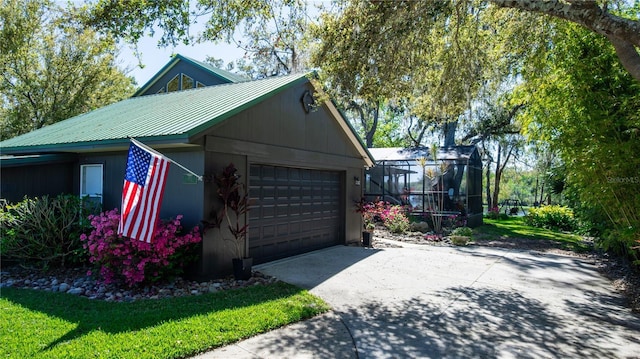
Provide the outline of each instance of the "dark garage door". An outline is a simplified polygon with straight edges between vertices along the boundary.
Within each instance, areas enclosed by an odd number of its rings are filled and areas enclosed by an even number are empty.
[[[343,226],[342,221],[342,188],[340,172],[325,171],[251,164],[249,193],[252,200],[252,206],[249,215],[249,253],[256,264],[270,261],[342,243]]]

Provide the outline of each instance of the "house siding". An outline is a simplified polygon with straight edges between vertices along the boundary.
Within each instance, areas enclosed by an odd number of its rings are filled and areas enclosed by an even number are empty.
[[[343,180],[341,212],[344,213],[341,234],[339,241],[344,244],[356,244],[360,242],[362,230],[361,218],[354,210],[354,202],[359,200],[362,194],[362,187],[355,184],[354,178],[362,179],[364,175],[364,162],[361,156],[353,146],[327,108],[323,106],[308,114],[304,111],[300,100],[302,95],[311,88],[304,84],[287,90],[280,94],[238,114],[207,132],[205,139],[205,174],[210,178],[218,173],[231,162],[235,165],[244,183],[249,186],[249,166],[253,164],[269,165],[341,172]],[[219,230],[215,229],[207,232],[203,242],[203,260],[199,265],[204,276],[217,276],[229,273],[232,255]],[[220,207],[214,183],[205,183],[204,198],[205,216]]]
[[[55,196],[59,194],[78,194],[79,184],[77,180],[79,169],[77,162],[66,162],[68,163],[39,164],[26,166],[8,167],[3,167],[0,172],[1,176],[0,183],[0,198],[10,203],[20,202],[25,196],[31,198],[45,196],[43,195]]]
[[[184,215],[182,222],[185,228],[194,226],[199,224],[203,217],[202,199],[203,195],[203,182],[191,183],[185,180],[185,171],[176,165],[172,164],[168,173],[160,215],[161,219],[174,218],[180,214]],[[103,210],[109,210],[121,207],[121,196],[127,160],[127,151],[104,154],[87,154],[81,155],[79,164],[103,164],[104,173],[103,192]],[[160,149],[160,152],[166,156],[199,174],[203,173],[204,151],[181,151]],[[79,188],[75,188],[75,194],[79,194]],[[79,170],[75,169],[76,175],[79,176]],[[79,179],[75,179],[78,184]]]

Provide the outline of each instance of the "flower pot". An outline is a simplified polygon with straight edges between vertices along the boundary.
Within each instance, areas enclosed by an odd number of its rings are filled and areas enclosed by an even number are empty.
[[[232,260],[233,266],[234,276],[236,280],[248,280],[252,275],[252,258],[233,258]]]
[[[371,247],[372,245],[372,232],[363,231],[362,233],[363,241],[363,247]]]

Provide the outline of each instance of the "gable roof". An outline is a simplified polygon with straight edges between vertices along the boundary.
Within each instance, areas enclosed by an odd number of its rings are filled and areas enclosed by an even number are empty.
[[[194,137],[240,112],[292,87],[309,81],[306,73],[258,80],[212,86],[175,92],[130,98],[4,141],[0,142],[0,153],[4,155],[71,152],[87,152],[118,148],[126,149],[130,137],[143,141],[150,141],[154,144],[181,145],[189,145]],[[369,166],[373,165],[370,155],[351,126],[330,101],[325,101],[331,114],[337,121],[351,142]]]
[[[197,67],[214,76],[223,80],[224,82],[233,83],[249,81],[249,78],[220,69],[208,64],[182,55],[177,54],[149,80],[136,91],[132,96],[133,97],[139,96],[149,89],[169,71],[180,62],[185,62],[193,66]]]

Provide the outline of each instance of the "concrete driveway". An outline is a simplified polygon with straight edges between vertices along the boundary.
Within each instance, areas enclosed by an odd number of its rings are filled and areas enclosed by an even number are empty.
[[[612,291],[611,283],[597,272],[592,262],[583,259],[541,253],[479,247],[423,247],[372,249],[338,246],[288,259],[259,266],[261,272],[307,289],[327,301],[334,309],[330,313],[203,354],[200,358],[271,358],[275,357],[344,358],[565,358],[617,358],[640,357],[640,317],[634,315],[624,305],[624,299]]]

